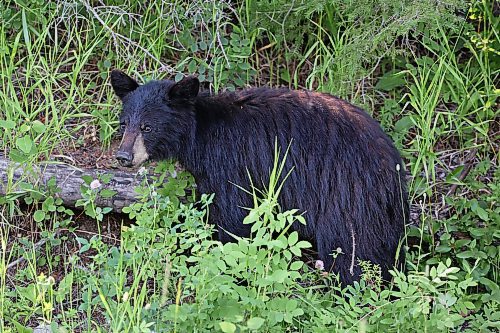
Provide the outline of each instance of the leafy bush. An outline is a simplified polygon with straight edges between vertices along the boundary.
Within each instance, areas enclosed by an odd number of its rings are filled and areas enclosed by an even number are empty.
[[[307,242],[299,241],[296,232],[286,232],[293,221],[306,222],[294,211],[280,212],[277,202],[280,186],[278,181],[283,164],[276,163],[267,191],[253,191],[255,205],[243,222],[252,224],[252,237],[225,244],[212,239],[213,226],[207,225],[206,219],[213,196],[203,195],[198,203],[184,203],[170,199],[162,176],[142,189],[143,199],[125,210],[136,222],[132,225],[122,227],[121,240],[119,247],[106,244],[101,237],[79,238],[80,256],[90,251],[92,260],[85,271],[74,267],[56,287],[52,278],[41,275],[32,283],[6,298],[13,310],[5,313],[10,322],[17,322],[28,309],[34,309],[55,327],[71,327],[71,316],[67,311],[63,318],[53,311],[68,301],[72,283],[80,285],[81,297],[73,309],[86,314],[102,313],[109,327],[87,321],[88,326],[111,332],[191,331],[208,332],[215,331],[231,332],[244,331],[289,331],[312,332],[361,330],[366,332],[423,330],[440,331],[460,328],[464,331],[488,330],[498,326],[493,310],[497,305],[498,286],[482,277],[477,278],[470,270],[462,271],[452,264],[451,258],[427,264],[422,271],[418,265],[410,264],[407,274],[393,271],[394,279],[392,286],[383,287],[377,282],[377,270],[369,264],[363,264],[365,272],[361,281],[344,289],[339,287],[336,277],[323,271],[320,264],[314,269],[300,261],[303,249],[310,246]],[[479,297],[470,291],[478,287],[478,281],[493,289]],[[23,311],[19,311],[29,300],[34,303]],[[16,307],[13,302],[16,298],[19,303]]]
[[[392,0],[362,1],[325,1],[293,2],[281,0],[267,1],[253,0],[246,3],[246,19],[251,30],[266,36],[279,47],[286,49],[285,58],[287,63],[297,63],[298,68],[286,68],[295,72],[295,79],[303,64],[312,64],[312,72],[305,83],[308,88],[316,87],[343,97],[356,97],[355,92],[358,81],[371,78],[376,70],[380,62],[390,60],[394,63],[398,58],[410,56],[413,49],[407,42],[410,37],[417,40],[423,37],[440,38],[441,29],[455,35],[463,26],[464,20],[454,13],[462,11],[466,3],[461,0],[443,2],[427,1],[396,1]],[[286,80],[292,73],[281,73],[281,78]],[[297,78],[293,84],[298,85]]]
[[[214,239],[213,227],[206,223],[213,195],[196,196],[193,177],[170,164],[160,164],[156,170],[162,175],[138,189],[143,199],[124,210],[127,215],[111,215],[108,209],[95,206],[96,195],[105,195],[91,178],[82,186],[81,215],[63,206],[53,182],[46,188],[39,188],[28,172],[20,184],[12,184],[10,172],[6,175],[8,194],[0,199],[0,332],[29,332],[36,326],[58,332],[89,331],[114,332],[190,331],[259,332],[404,332],[411,331],[490,332],[499,330],[499,245],[498,130],[499,62],[498,5],[493,1],[396,1],[392,0],[360,1],[193,1],[189,2],[112,0],[107,2],[73,1],[6,0],[0,8],[0,153],[26,166],[55,154],[65,156],[65,146],[108,145],[117,127],[117,104],[106,81],[110,68],[120,67],[145,80],[165,77],[179,79],[182,73],[195,73],[212,92],[254,85],[285,85],[328,91],[364,105],[391,135],[408,163],[412,219],[408,228],[406,272],[395,272],[391,285],[381,286],[377,267],[365,262],[362,281],[341,290],[335,276],[323,271],[320,262],[310,261],[306,247],[288,227],[292,222],[304,222],[296,211],[281,211],[276,204],[280,183],[272,183],[263,191],[249,189],[255,200],[245,221],[252,224],[252,237],[224,245]]]

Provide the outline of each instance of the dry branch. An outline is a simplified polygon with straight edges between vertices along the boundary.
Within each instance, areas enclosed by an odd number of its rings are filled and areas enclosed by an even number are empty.
[[[36,188],[46,188],[47,184],[50,179],[54,178],[56,182],[56,187],[61,190],[54,195],[61,198],[65,206],[69,206],[73,207],[78,199],[81,199],[81,194],[80,187],[84,183],[82,176],[87,175],[95,179],[101,174],[112,174],[111,181],[102,187],[117,191],[116,195],[110,198],[103,198],[99,196],[96,201],[97,205],[103,207],[111,207],[113,211],[120,212],[122,208],[136,201],[137,194],[134,190],[141,182],[144,177],[136,173],[113,170],[81,169],[70,165],[53,162],[43,162],[28,168],[5,158],[0,155],[0,196],[11,195],[17,195],[24,192],[19,186],[19,182],[23,182],[31,184]],[[7,184],[14,184],[10,186]]]
[[[476,156],[477,152],[477,148],[473,148],[468,154],[465,158],[464,167],[461,172],[457,178],[460,182],[462,182],[470,172],[473,165],[473,161]],[[454,195],[456,190],[457,190],[458,184],[453,184],[447,194],[447,196],[449,196]]]

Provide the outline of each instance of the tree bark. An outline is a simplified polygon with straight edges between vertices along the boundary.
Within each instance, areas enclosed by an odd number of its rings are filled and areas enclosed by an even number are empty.
[[[65,206],[74,207],[77,200],[82,198],[80,187],[84,183],[82,176],[87,175],[95,179],[101,174],[112,174],[111,181],[107,184],[102,184],[102,188],[107,188],[117,192],[112,198],[103,198],[99,195],[96,199],[96,205],[102,207],[110,207],[116,212],[121,212],[122,208],[127,206],[136,201],[138,196],[134,189],[139,185],[145,176],[139,175],[135,172],[127,172],[115,170],[81,169],[70,165],[53,162],[42,162],[29,168],[9,160],[0,155],[0,196],[12,195],[15,196],[26,192],[19,186],[21,182],[32,184],[36,188],[45,189],[50,179],[55,178],[56,186],[61,190],[54,195],[61,198]]]

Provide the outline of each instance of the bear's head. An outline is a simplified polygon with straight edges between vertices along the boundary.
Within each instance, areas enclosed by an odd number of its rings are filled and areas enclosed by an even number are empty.
[[[116,156],[122,166],[137,166],[148,160],[158,160],[175,157],[179,152],[180,146],[189,134],[194,122],[194,103],[199,91],[199,80],[193,76],[186,77],[177,83],[169,80],[152,81],[140,86],[133,78],[118,70],[112,70],[111,75],[111,84],[116,94],[122,101],[123,107],[120,117],[120,127],[123,137]]]

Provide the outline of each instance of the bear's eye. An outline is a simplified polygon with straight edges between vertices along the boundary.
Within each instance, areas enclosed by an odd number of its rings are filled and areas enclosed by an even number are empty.
[[[142,127],[141,125],[141,129],[142,131],[148,133],[146,132],[151,132],[152,128],[151,130],[151,126],[147,125],[143,125]]]

